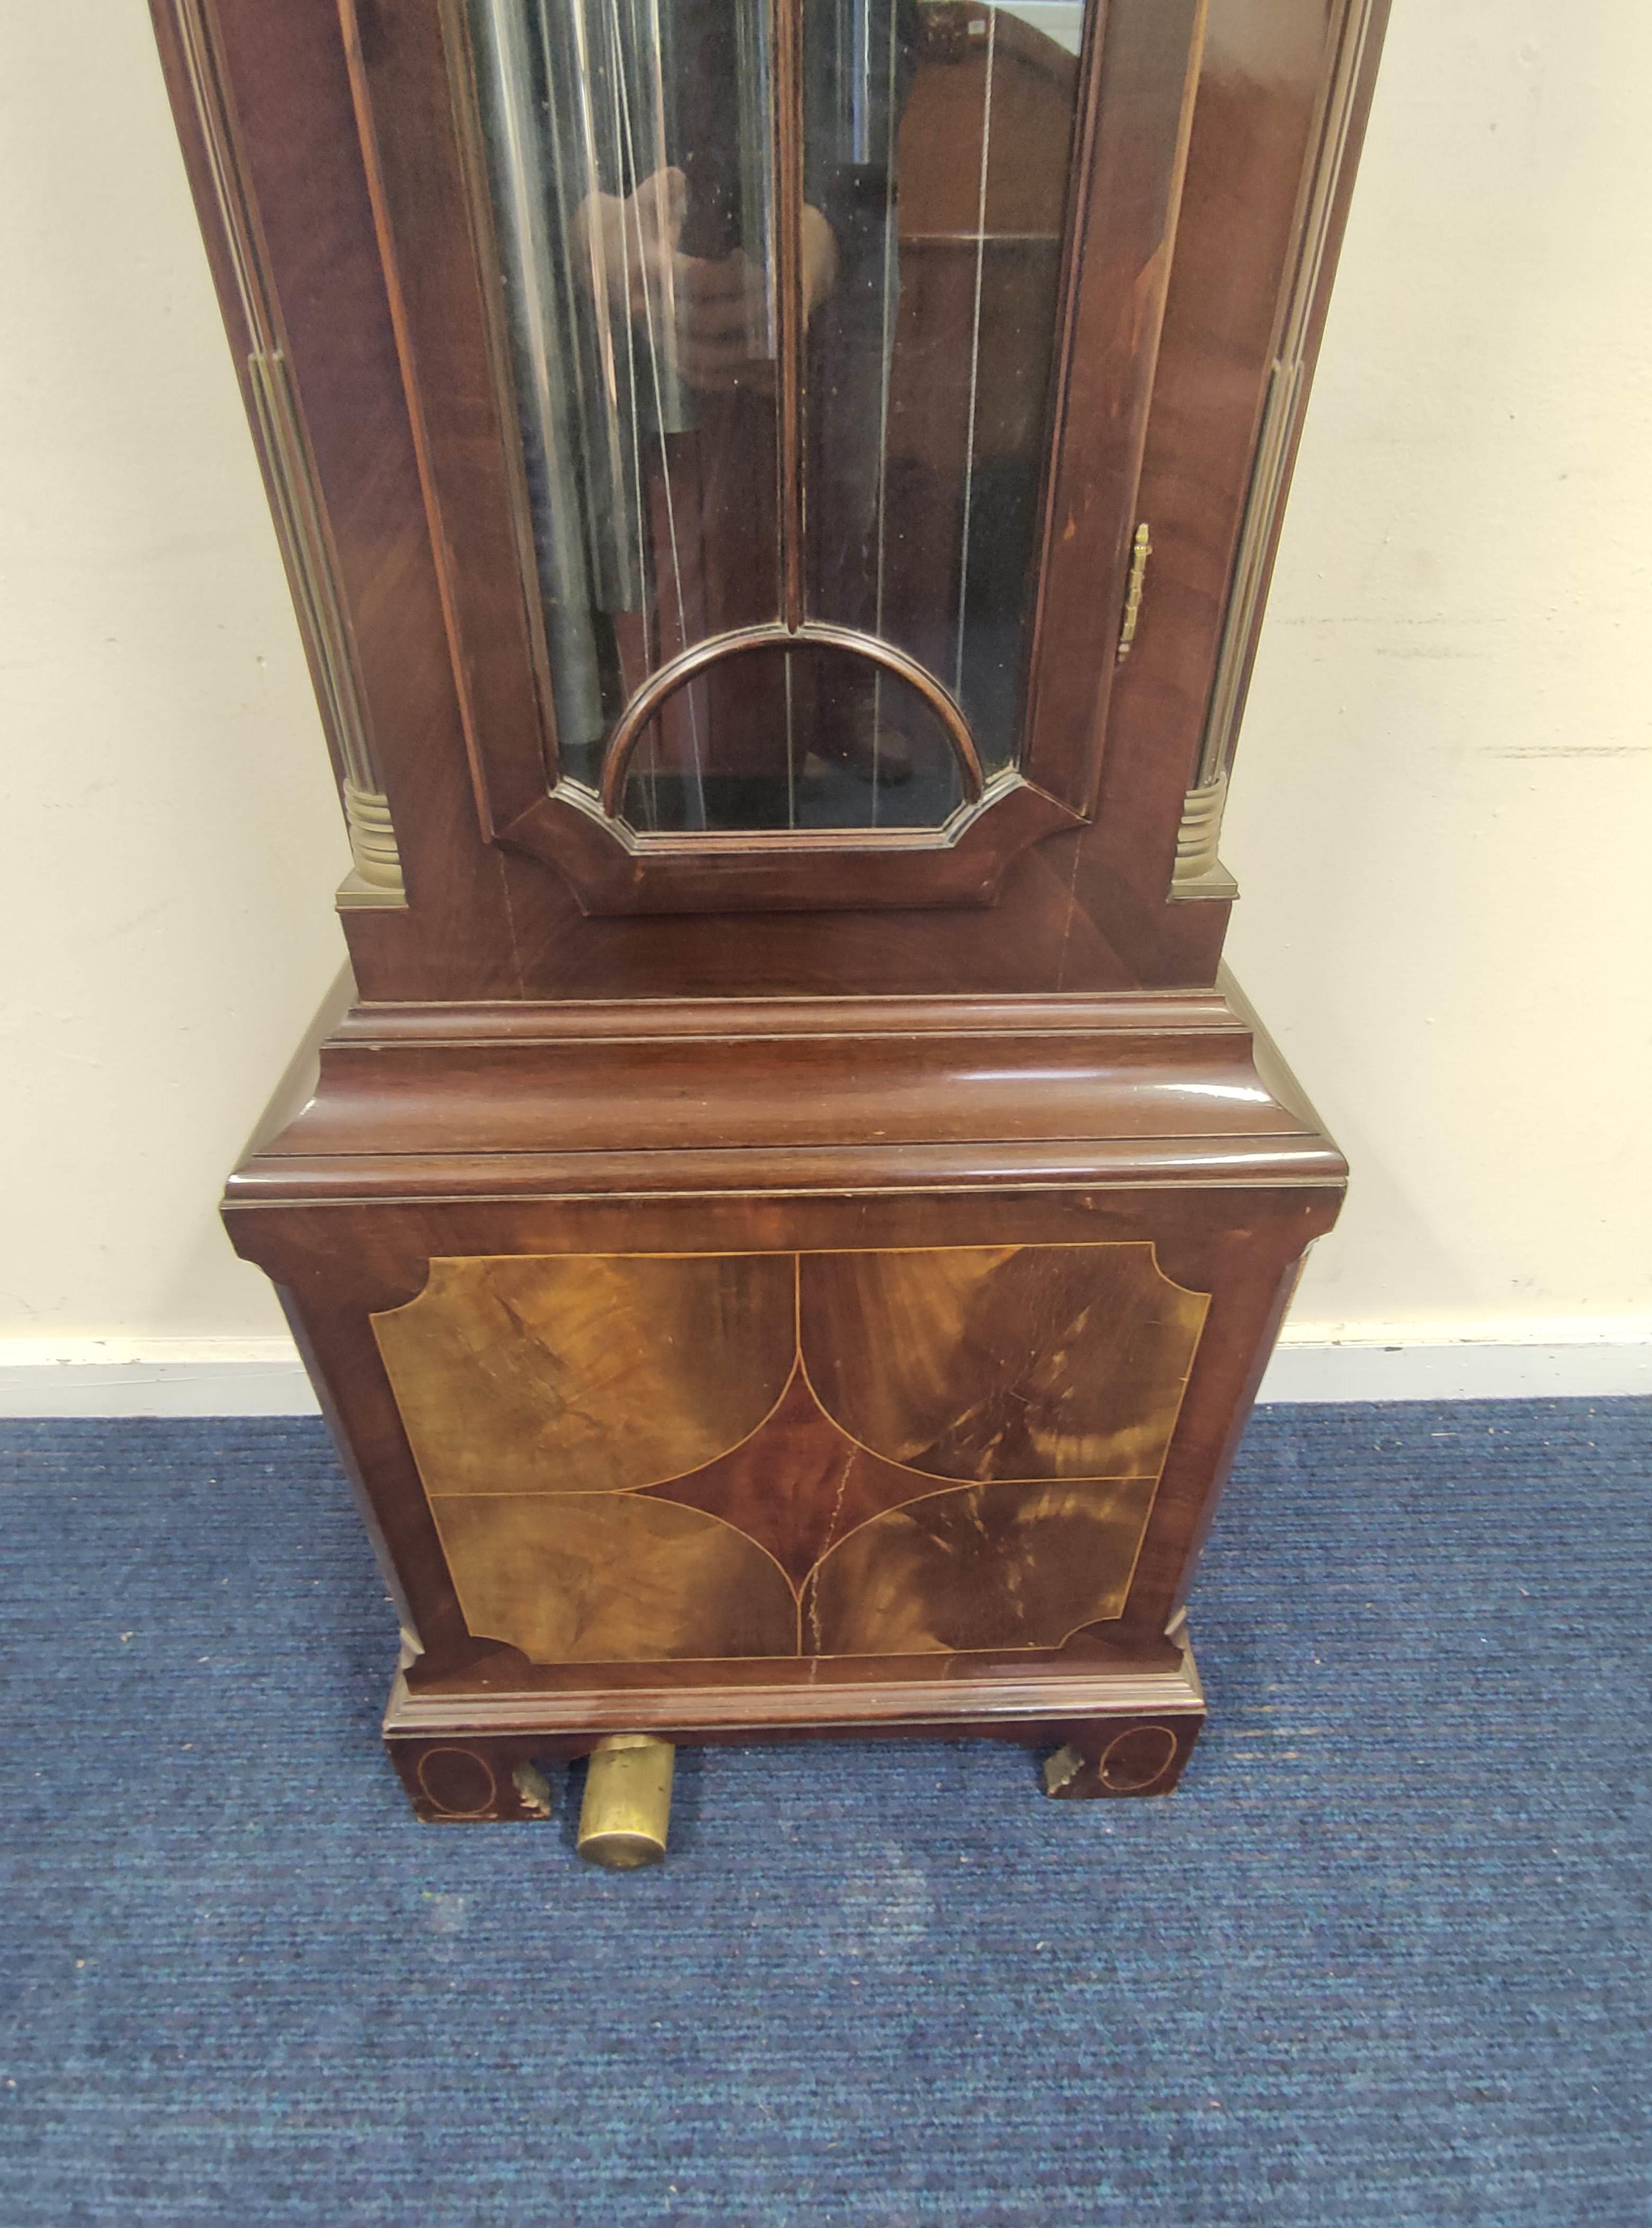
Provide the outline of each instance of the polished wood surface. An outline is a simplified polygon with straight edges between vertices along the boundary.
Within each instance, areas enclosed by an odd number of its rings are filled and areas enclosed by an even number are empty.
[[[889,1460],[936,1477],[986,1482],[1157,1476],[1202,1324],[1209,1296],[1185,1290],[1162,1276],[1148,1242],[1092,1247],[951,1248],[942,1251],[809,1257],[799,1280],[799,1347],[823,1405],[848,1434]]]
[[[1062,1798],[1160,1795],[1173,1791],[1205,1720],[1205,1703],[1189,1650],[1172,1669],[1132,1679],[1066,1678],[1059,1682],[1060,1717],[1015,1715],[1015,1698],[967,1676],[908,1682],[900,1689],[866,1689],[851,1699],[870,1706],[835,1713],[829,1698],[806,1720],[775,1722],[766,1713],[798,1698],[785,1693],[703,1696],[708,1707],[693,1731],[696,1745],[816,1738],[996,1738],[1039,1747],[1062,1742],[1045,1767],[1046,1791]],[[414,1697],[399,1679],[385,1722],[386,1744],[418,1817],[432,1823],[528,1820],[544,1815],[536,1768],[589,1755],[605,1736],[605,1697],[570,1695],[566,1707],[574,1729],[549,1734],[516,1704]],[[658,1723],[680,1736],[680,1698],[637,1693],[630,1698],[641,1723]]]
[[[1152,984],[1201,979],[1215,969],[1230,907],[1226,896],[1172,896],[1169,884],[1184,795],[1197,778],[1241,538],[1248,525],[1271,547],[1277,536],[1303,413],[1387,10],[1386,0],[1280,0],[1260,12],[1246,0],[1212,0],[1142,477],[1138,509],[1153,523],[1150,586],[1132,656],[1117,678],[1096,825],[1081,848],[1074,887],[1137,979]],[[1324,263],[1316,270],[1309,317],[1282,362],[1286,307],[1297,280],[1303,229],[1317,182],[1332,195]],[[1271,398],[1278,397],[1289,417],[1282,467],[1254,516],[1252,491]],[[1339,58],[1356,36],[1360,49],[1341,105],[1334,98]],[[1252,613],[1251,653],[1265,593]]]
[[[784,1257],[436,1258],[418,1299],[375,1318],[375,1332],[430,1491],[445,1495],[619,1492],[701,1467],[748,1437],[778,1402],[794,1367],[794,1262]]]
[[[784,1576],[754,1541],[713,1516],[670,1502],[630,1495],[519,1495],[431,1496],[457,1597],[474,1637],[502,1640],[534,1663],[570,1664],[646,1661],[687,1664],[735,1657],[783,1657],[797,1653],[796,1601]]]
[[[842,1652],[797,1610],[816,1566],[851,1533],[877,1516],[930,1489],[928,1482],[853,1442],[823,1409],[798,1356],[781,1400],[749,1439],[702,1471],[673,1477],[645,1489],[650,1498],[664,1499],[703,1511],[730,1525],[760,1545],[788,1581],[793,1597],[793,1625],[783,1654]]]
[[[1316,163],[1329,166],[1334,215],[1303,357],[1305,394],[1386,12],[1378,3],[1338,131],[1321,124],[1333,44],[1356,0],[1258,11],[1240,0],[1212,0],[1143,465],[1149,515],[1175,499],[1150,573],[1137,651],[1112,692],[1096,819],[1085,830],[1037,830],[999,882],[996,908],[912,921],[897,938],[880,912],[776,916],[759,937],[729,937],[717,920],[586,919],[560,873],[490,842],[477,803],[339,24],[334,0],[150,0],[238,361],[248,344],[233,271],[250,268],[265,291],[317,466],[345,593],[349,633],[407,871],[407,905],[344,911],[361,993],[368,999],[1094,992],[1213,982],[1228,906],[1221,897],[1172,900],[1168,888],[1182,795],[1201,737],[1201,670],[1211,670],[1222,623],[1221,552],[1252,466],[1272,320],[1290,281],[1292,241]],[[225,206],[213,188],[205,149],[210,123],[234,147],[245,192]],[[1205,368],[1243,356],[1252,402],[1204,407]],[[178,22],[201,25],[215,63],[203,106],[179,55]],[[1074,643],[1093,669],[1098,612],[1110,611],[1111,586],[1092,581]],[[385,29],[381,10],[365,0],[357,17],[367,67]],[[543,778],[527,759],[522,809],[543,810]],[[1199,272],[1245,273],[1248,285],[1199,284]],[[1204,489],[1226,489],[1226,510],[1202,508]]]
[[[843,842],[635,842],[552,782],[543,653],[522,589],[521,498],[453,49],[459,10],[426,0],[150,0],[232,344],[249,400],[279,378],[316,511],[286,553],[303,607],[321,567],[336,596],[330,639],[309,644],[323,688],[342,658],[395,827],[404,900],[340,898],[357,1001],[322,1046],[316,1078],[232,1177],[225,1212],[236,1247],[275,1279],[381,1557],[407,1643],[386,1736],[421,1816],[535,1816],[532,1758],[579,1755],[615,1732],[706,1741],[814,1734],[989,1735],[1055,1747],[1053,1794],[1156,1794],[1175,1784],[1204,1713],[1181,1613],[1197,1559],[1306,1247],[1335,1220],[1346,1168],[1218,974],[1226,897],[1171,889],[1183,799],[1242,692],[1371,90],[1386,0],[1110,0],[1073,74],[1028,36],[1013,97],[1032,111],[1066,72],[1079,92],[1077,131],[988,222],[1039,241],[1002,312],[1059,322],[1048,387],[1028,347],[977,411],[976,438],[1010,454],[1047,422],[1022,762],[944,833]],[[903,210],[908,362],[957,324],[956,209],[919,189]],[[898,464],[944,514],[947,432],[902,368],[891,393]],[[974,63],[934,60],[912,125],[944,141]],[[1132,535],[1145,519],[1155,547],[1130,663],[1113,659]],[[915,626],[943,586],[921,560],[893,583]]]
[[[1057,1485],[1005,1484],[932,1493],[882,1514],[862,1526],[812,1572],[803,1601],[803,1625],[815,1654],[876,1656],[959,1655],[1015,1649],[1059,1650],[1073,1633],[1119,1616],[1150,1505],[1153,1480],[1129,1479]]]
[[[1120,1614],[1209,1301],[1163,1278],[1146,1243],[791,1255],[437,1258],[418,1299],[372,1322],[471,1635],[505,1642],[535,1663],[798,1655],[825,1657],[1060,1647],[1073,1631]]]
[[[395,1196],[449,1158],[448,1179],[500,1194],[580,1174],[592,1191],[670,1187],[694,1171],[696,1189],[838,1181],[899,1188],[934,1170],[1009,1181],[1078,1177],[1097,1168],[1207,1181],[1341,1181],[1341,1159],[1258,1069],[1254,1029],[1219,994],[1173,994],[1153,999],[1011,1001],[716,1001],[355,1008],[319,1051],[318,1085],[273,1153],[257,1156],[230,1179],[230,1206],[292,1198],[298,1182],[355,1197]]]
[[[701,1661],[604,1658],[610,1728],[621,1730],[650,1687],[677,1693],[683,1726],[718,1693],[899,1689],[920,1661],[965,1649],[976,1681],[1021,1679],[1031,1653],[1124,1677],[1177,1660],[1166,1637],[1303,1248],[1335,1218],[1343,1164],[1291,1094],[1264,1079],[1252,1029],[1225,1000],[1186,996],[1032,1006],[726,1006],[355,1011],[325,1049],[314,1098],[233,1181],[227,1213],[237,1246],[272,1274],[306,1348],[419,1640],[408,1692],[435,1698],[519,1695],[548,1737],[591,1677],[577,1662],[530,1660],[577,1644],[634,1650],[645,1643],[617,1587],[593,1591],[590,1618],[548,1581],[516,1606],[468,1612],[443,1542],[450,1513],[475,1526],[490,1454],[422,1477],[419,1399],[402,1409],[374,1318],[417,1322],[419,1295],[451,1277],[432,1263],[472,1260],[485,1313],[515,1278],[532,1290],[547,1257],[565,1291],[588,1281],[590,1256],[687,1256],[734,1307],[709,1256],[799,1257],[801,1367],[747,1438],[622,1494],[539,1493],[533,1462],[512,1473],[553,1528],[573,1499],[650,1503],[637,1537],[651,1590],[674,1565],[661,1533],[753,1572],[746,1615],[789,1618],[787,1643],[867,1651]],[[520,1336],[534,1361],[499,1408],[522,1446],[541,1448],[573,1386],[547,1370],[543,1307]],[[727,1371],[704,1370],[720,1390],[694,1394],[697,1450],[746,1425],[756,1404],[729,1400]],[[1036,1583],[1034,1537],[1063,1538],[1084,1598]],[[707,1646],[695,1602],[656,1616],[670,1645]],[[772,1392],[783,1350],[743,1332],[753,1384]],[[515,1365],[487,1352],[477,1382],[514,1381]],[[966,1583],[962,1548],[986,1535],[996,1544]],[[497,1435],[488,1412],[458,1394],[484,1445]],[[509,1572],[512,1551],[496,1535],[479,1563]],[[575,1309],[571,1343],[602,1356]],[[587,1561],[624,1567],[617,1539]],[[684,1319],[655,1289],[655,1321]],[[1157,1400],[1121,1413],[1125,1386]],[[755,1644],[740,1623],[719,1649]],[[1002,1578],[1021,1572],[1026,1612]]]

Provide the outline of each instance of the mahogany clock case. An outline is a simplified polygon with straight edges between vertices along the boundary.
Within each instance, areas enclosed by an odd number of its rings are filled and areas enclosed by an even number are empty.
[[[1019,756],[932,831],[635,836],[612,759],[592,801],[562,776],[513,506],[521,493],[452,51],[459,10],[427,0],[152,0],[181,133],[286,557],[358,861],[339,900],[355,984],[296,1100],[277,1104],[225,1201],[234,1243],[275,1279],[401,1605],[406,1641],[386,1735],[421,1816],[536,1815],[528,1763],[627,1732],[691,1741],[826,1733],[991,1734],[1064,1749],[1052,1792],[1127,1795],[1172,1787],[1204,1713],[1181,1601],[1306,1245],[1335,1219],[1342,1162],[1218,970],[1232,887],[1215,861],[1215,829],[1386,13],[1380,0],[1117,0],[1088,11],[1059,287]],[[970,34],[969,7],[925,10],[936,50]],[[1134,641],[1115,658],[1129,589]]]

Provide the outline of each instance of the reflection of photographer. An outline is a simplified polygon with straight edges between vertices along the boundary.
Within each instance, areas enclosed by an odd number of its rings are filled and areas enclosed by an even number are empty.
[[[641,325],[656,347],[673,349],[677,374],[692,388],[710,393],[750,384],[772,392],[774,364],[767,350],[767,277],[742,248],[718,259],[686,255],[680,251],[689,189],[684,171],[673,166],[653,173],[628,197],[598,191],[583,202],[574,220],[574,247],[586,273],[602,273],[610,306]],[[837,273],[837,249],[831,227],[819,209],[805,204],[802,219],[801,259],[805,321],[833,288]]]
[[[780,519],[798,520],[806,618],[899,646],[959,700],[991,771],[1013,764],[1040,514],[1039,478],[1060,291],[1081,8],[1074,0],[806,0],[801,10],[801,227],[794,248],[803,297],[801,485],[778,484],[775,101],[772,0],[471,0],[561,767],[594,788],[615,724],[652,674],[704,644],[780,617]],[[850,650],[791,648],[683,677],[637,743],[628,812],[646,825],[858,825],[871,818],[938,827],[960,795],[946,737],[916,692]],[[912,775],[907,794],[883,812],[879,794]],[[870,800],[841,774],[846,766],[873,778]]]
[[[761,0],[664,0],[653,131],[621,133],[595,187],[568,201],[567,254],[585,303],[597,308],[605,382],[624,407],[634,393],[639,470],[659,495],[644,493],[638,559],[650,579],[654,624],[612,607],[622,679],[628,688],[682,647],[778,614],[776,510],[800,490],[776,487],[773,104]],[[879,631],[877,530],[887,391],[899,292],[893,207],[895,144],[920,37],[916,0],[849,0],[807,8],[803,16],[803,209],[797,245],[805,336],[804,455],[809,616],[870,633]],[[908,780],[912,752],[889,719],[894,699],[865,660],[845,653],[749,661],[740,674],[697,683],[700,717],[682,704],[662,719],[663,765],[697,765],[700,783],[740,781],[744,814],[792,813],[800,771],[835,761],[887,786]],[[621,122],[634,125],[639,105],[636,55],[595,92],[614,91]],[[637,641],[637,624],[657,637],[651,650]]]
[[[469,0],[500,234],[560,759],[573,778],[594,785],[608,733],[649,675],[701,643],[779,618],[780,517],[801,509],[809,618],[874,633],[882,617],[877,525],[898,292],[894,152],[921,37],[919,0],[811,0],[800,14],[802,220],[795,250],[804,309],[802,486],[778,485],[774,51],[770,0]],[[776,650],[688,680],[667,699],[636,757],[644,824],[719,825],[727,784],[752,789],[738,810],[793,825],[799,780],[826,761],[857,767],[885,785],[906,778],[911,755],[876,713],[893,701],[861,656]],[[859,820],[866,804],[842,796],[830,807]]]

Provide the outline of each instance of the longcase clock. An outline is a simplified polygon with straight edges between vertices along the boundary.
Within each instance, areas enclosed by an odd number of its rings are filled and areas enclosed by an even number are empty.
[[[1222,798],[1383,23],[1379,0],[152,0],[184,146],[313,668],[356,864],[338,897],[353,977],[302,1086],[228,1181],[228,1229],[277,1284],[400,1605],[404,1637],[385,1737],[418,1814],[441,1821],[544,1815],[547,1765],[589,1755],[586,1846],[611,1863],[659,1853],[675,1745],[813,1736],[996,1737],[1045,1750],[1047,1791],[1073,1797],[1169,1792],[1204,1717],[1183,1605],[1196,1556],[1307,1246],[1336,1216],[1346,1169],[1219,967],[1233,886],[1217,860]]]

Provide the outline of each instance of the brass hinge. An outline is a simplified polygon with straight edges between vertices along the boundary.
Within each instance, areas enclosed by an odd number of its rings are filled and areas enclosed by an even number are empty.
[[[1117,663],[1122,664],[1130,656],[1138,624],[1148,562],[1153,552],[1148,522],[1139,523],[1134,537],[1133,549],[1121,630],[1117,650]]]

